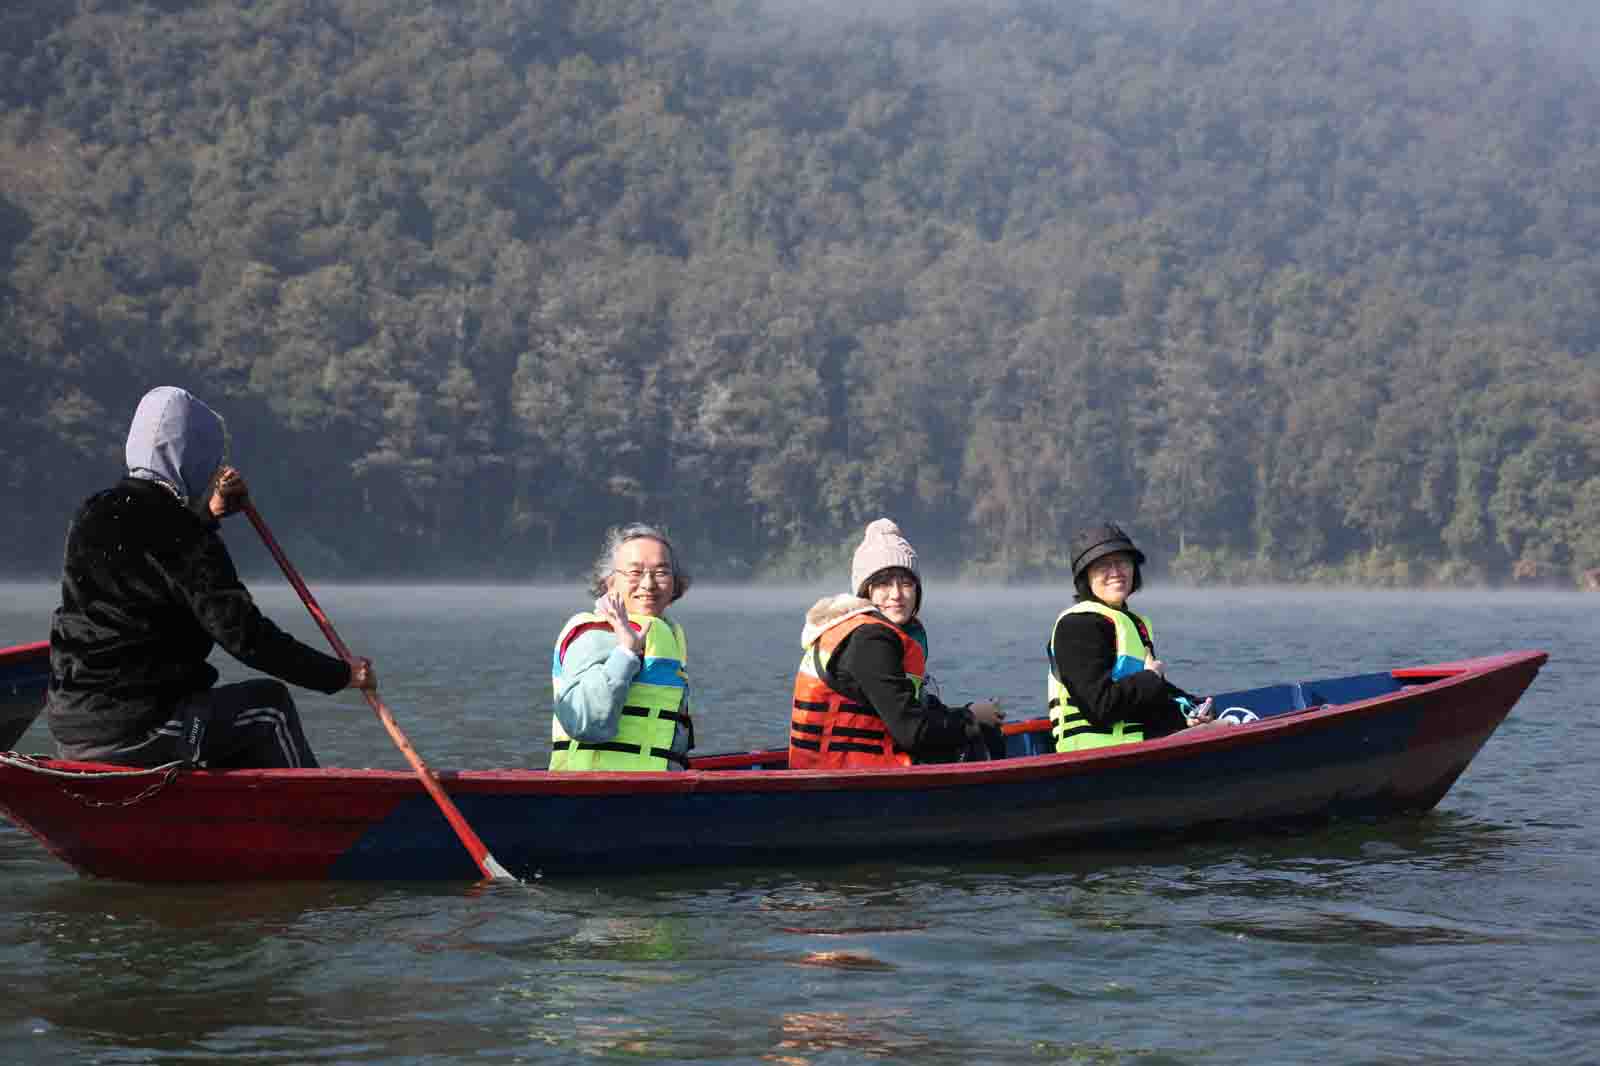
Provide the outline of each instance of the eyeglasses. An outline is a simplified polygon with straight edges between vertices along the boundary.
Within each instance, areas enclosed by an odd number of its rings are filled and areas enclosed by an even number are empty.
[[[631,584],[640,584],[647,576],[656,584],[664,584],[670,582],[674,576],[671,568],[659,568],[651,569],[629,568],[615,571],[625,577]]]

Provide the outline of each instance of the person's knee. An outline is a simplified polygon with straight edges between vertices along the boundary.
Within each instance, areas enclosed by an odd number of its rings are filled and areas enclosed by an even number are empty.
[[[292,714],[295,709],[293,697],[287,685],[275,679],[258,679],[244,683],[249,686],[248,701],[253,707],[271,707]]]

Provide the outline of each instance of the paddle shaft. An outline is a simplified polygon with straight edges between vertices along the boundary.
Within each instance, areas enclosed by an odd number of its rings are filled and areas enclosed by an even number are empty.
[[[497,862],[443,789],[434,773],[415,750],[389,710],[373,689],[364,689],[363,694],[396,745],[407,760],[467,850],[486,878],[516,880],[513,876]],[[242,509],[269,551],[338,656],[353,666],[354,657],[339,635],[251,502],[247,500]]]

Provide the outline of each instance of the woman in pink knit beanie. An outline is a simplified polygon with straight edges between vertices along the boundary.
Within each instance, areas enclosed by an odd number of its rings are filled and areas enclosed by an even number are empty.
[[[808,611],[802,637],[804,652],[795,685],[790,744],[790,768],[835,768],[909,765],[915,762],[948,762],[972,753],[981,758],[1004,748],[997,731],[1004,714],[998,702],[991,700],[951,708],[925,689],[927,637],[918,615],[922,601],[922,587],[916,551],[891,519],[881,517],[868,525],[851,561],[851,593],[822,598]]]

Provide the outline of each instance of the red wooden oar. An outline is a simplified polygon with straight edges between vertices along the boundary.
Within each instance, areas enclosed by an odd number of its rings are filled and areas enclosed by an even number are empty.
[[[442,788],[435,774],[423,761],[398,725],[388,708],[372,689],[363,689],[366,699],[485,877],[493,879],[516,880],[495,859]],[[252,504],[247,499],[241,507],[264,543],[337,654],[348,663],[354,663],[354,658]]]

